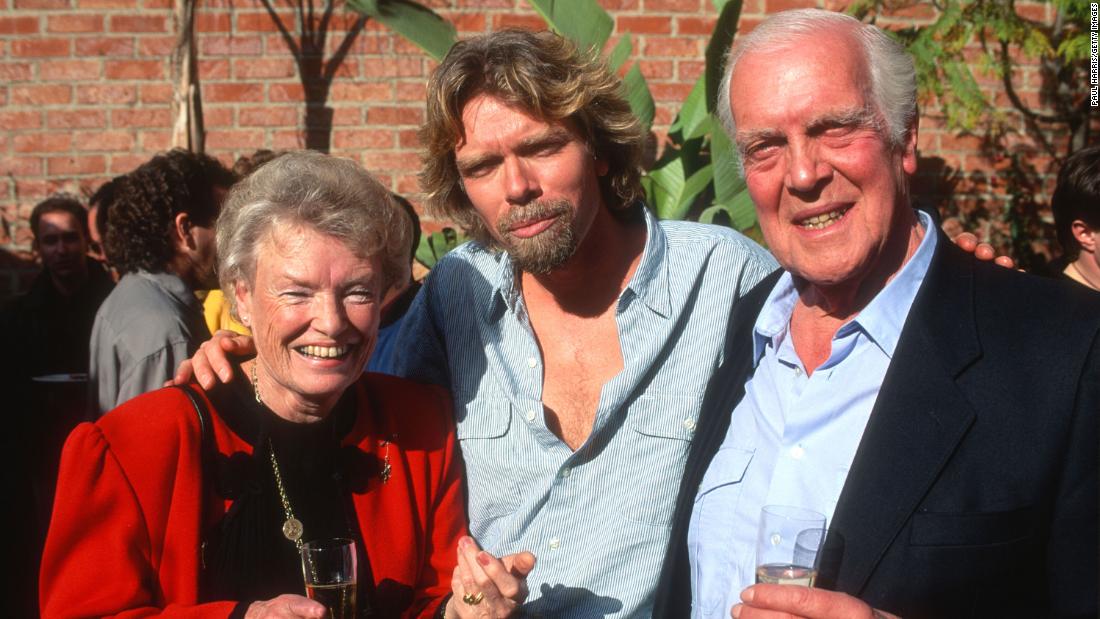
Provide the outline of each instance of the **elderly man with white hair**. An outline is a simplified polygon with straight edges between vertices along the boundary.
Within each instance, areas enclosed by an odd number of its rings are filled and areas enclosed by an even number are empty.
[[[917,167],[917,115],[914,65],[901,46],[879,29],[846,16],[815,9],[776,14],[740,40],[730,54],[721,105],[727,130],[742,153],[743,171],[767,243],[782,267],[733,306],[724,364],[710,384],[685,473],[654,614],[669,617],[884,617],[1095,617],[1097,613],[1097,413],[1100,406],[1099,299],[1071,286],[976,262],[947,241],[928,216],[911,208],[908,184]],[[790,505],[822,513],[828,520],[814,587],[755,583],[757,526],[764,505]]]

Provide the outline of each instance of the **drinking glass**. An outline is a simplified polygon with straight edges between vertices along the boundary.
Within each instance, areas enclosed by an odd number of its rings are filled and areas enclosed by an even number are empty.
[[[346,538],[335,538],[304,543],[301,549],[302,565],[307,596],[327,606],[331,619],[354,619],[356,614],[357,578],[357,561],[354,541]]]
[[[817,575],[819,550],[825,536],[825,515],[805,508],[777,505],[767,505],[762,508],[758,532],[756,563],[756,583],[781,584],[792,584],[812,587]]]

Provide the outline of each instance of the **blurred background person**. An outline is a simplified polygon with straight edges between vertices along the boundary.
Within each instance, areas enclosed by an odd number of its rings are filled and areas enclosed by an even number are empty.
[[[410,276],[401,285],[396,285],[388,292],[381,311],[381,323],[376,347],[367,364],[368,371],[390,374],[396,374],[393,368],[394,342],[399,331],[404,317],[421,286],[413,277],[410,268]],[[410,238],[409,249],[409,263],[414,262],[421,235],[419,218],[412,204],[405,197],[393,193],[393,197],[411,222],[413,233]]]
[[[110,204],[114,201],[116,187],[123,176],[117,176],[100,186],[89,198],[89,206],[87,214],[87,225],[89,233],[89,243],[88,254],[105,265],[107,259],[104,247],[104,235]]]
[[[44,616],[96,616],[169,610],[213,616],[322,616],[325,608],[305,597],[297,541],[350,537],[357,543],[360,616],[442,616],[456,561],[454,549],[466,529],[462,483],[449,397],[443,389],[361,371],[375,344],[382,298],[391,287],[407,281],[410,225],[389,193],[353,161],[304,152],[287,155],[246,179],[231,192],[217,226],[220,286],[233,301],[235,316],[254,330],[257,357],[234,367],[246,379],[205,392],[167,388],[132,399],[93,424],[81,424],[65,446],[55,512],[46,546],[41,579]],[[283,525],[292,518],[299,524],[297,538]],[[486,597],[476,609],[497,610]]]
[[[18,522],[16,539],[9,553],[21,565],[36,566],[48,520],[60,449],[65,437],[83,417],[88,368],[89,340],[96,311],[114,285],[103,266],[86,255],[89,248],[86,208],[73,196],[55,196],[37,204],[31,214],[32,248],[43,266],[26,293],[11,299],[0,312],[0,344],[6,352],[0,364],[0,379],[4,385],[5,430],[2,445],[7,462],[2,476],[11,505],[20,507],[12,517]],[[15,617],[35,615],[35,580],[22,569],[15,570],[13,607],[25,610],[12,613]]]
[[[1063,276],[1095,290],[1100,290],[1100,144],[1079,150],[1067,159],[1059,174],[1055,191],[1052,198],[1052,206],[1058,238],[1065,254],[1058,263]]]
[[[222,199],[237,177],[214,158],[177,149],[157,156],[125,176],[117,184],[106,227],[106,252],[110,263],[123,277],[99,310],[92,333],[89,370],[90,404],[94,414],[101,414],[132,397],[160,387],[172,374],[179,362],[189,357],[197,345],[210,336],[195,292],[217,287],[215,272],[214,225]]]

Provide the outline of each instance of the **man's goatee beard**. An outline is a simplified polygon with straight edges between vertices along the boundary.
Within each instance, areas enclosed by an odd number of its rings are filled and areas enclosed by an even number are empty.
[[[573,228],[573,223],[575,210],[569,202],[564,200],[534,202],[528,205],[514,209],[498,222],[498,231],[515,267],[521,271],[536,275],[545,275],[562,266],[576,252],[577,242]],[[530,219],[544,218],[549,216],[556,217],[549,227],[533,237],[523,239],[513,236],[509,229],[513,223]]]

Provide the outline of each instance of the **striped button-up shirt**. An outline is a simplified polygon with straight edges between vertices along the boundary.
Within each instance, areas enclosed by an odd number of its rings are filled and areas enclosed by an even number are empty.
[[[454,396],[457,432],[466,467],[470,532],[486,550],[498,556],[530,549],[539,559],[529,578],[528,614],[558,617],[641,617],[650,615],[655,584],[667,545],[673,508],[706,383],[718,364],[731,304],[777,266],[771,256],[749,239],[729,229],[692,223],[658,222],[646,211],[647,241],[637,270],[617,300],[616,321],[625,369],[603,386],[591,435],[575,453],[546,426],[542,404],[543,362],[509,256],[470,243],[452,252],[436,266],[406,316],[396,347],[396,371],[401,375],[448,386]]]

